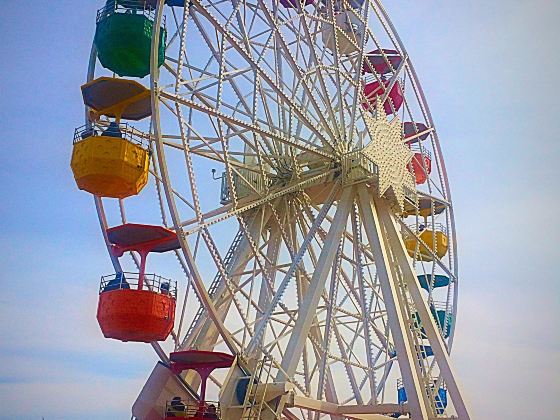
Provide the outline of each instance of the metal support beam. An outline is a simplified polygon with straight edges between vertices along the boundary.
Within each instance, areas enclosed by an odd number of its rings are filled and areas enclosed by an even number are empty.
[[[291,407],[314,411],[320,413],[342,416],[345,418],[361,420],[388,419],[392,418],[382,415],[395,414],[393,413],[405,414],[409,413],[407,405],[391,404],[357,405],[339,405],[298,395],[291,393],[288,397],[287,405]]]
[[[298,315],[282,360],[281,367],[276,378],[276,382],[289,381],[294,374],[301,358],[304,346],[316,315],[317,306],[324,290],[327,278],[332,266],[342,235],[346,228],[348,217],[354,200],[355,190],[351,186],[343,191],[332,223],[317,263],[317,268],[313,275],[303,300],[298,311]],[[286,395],[279,400],[277,412],[282,410],[287,400]]]
[[[296,255],[292,258],[292,262],[282,281],[276,290],[275,295],[263,317],[263,322],[255,332],[254,336],[244,352],[247,354],[252,354],[265,330],[274,310],[279,303],[291,279],[296,272],[304,256],[307,252],[310,244],[313,239],[331,206],[337,193],[339,187],[336,183],[331,190],[329,197],[324,204],[308,234]]]
[[[277,267],[282,238],[279,227],[274,224],[269,233],[269,243],[266,252],[266,261],[265,268],[270,280],[270,289],[264,278],[260,287],[258,306],[261,311],[264,308],[268,307],[273,295],[277,272],[276,265]],[[261,346],[265,339],[266,331],[265,331],[257,344],[254,353],[248,356],[258,361],[262,356]],[[255,320],[255,330],[259,329],[264,320],[261,312],[256,316],[262,318]]]
[[[375,199],[365,185],[361,185],[358,190],[359,207],[371,251],[374,256],[387,313],[389,325],[397,352],[399,365],[407,395],[412,418],[425,420],[429,418],[429,402],[424,392],[417,361],[417,357],[414,350],[409,326],[405,317],[405,310],[398,284],[393,276],[390,264],[389,243],[383,234],[379,214],[375,204]]]
[[[446,345],[442,338],[438,328],[425,300],[422,296],[416,274],[411,261],[407,254],[406,250],[402,237],[399,233],[396,222],[393,215],[387,211],[380,211],[381,220],[385,228],[389,242],[393,244],[393,254],[398,263],[419,316],[428,339],[441,374],[446,385],[456,411],[460,419],[465,420],[470,419],[467,408],[454,372],[452,367]],[[378,203],[379,208],[387,205],[384,203]]]
[[[238,273],[242,272],[249,261],[252,255],[247,238],[244,236],[235,256],[232,266],[228,273],[229,279],[222,277],[214,298],[213,302],[222,322],[224,322],[229,311],[233,298],[229,292],[225,282],[231,281],[232,286],[236,287],[239,283],[240,277]],[[219,337],[215,326],[212,319],[203,316],[195,327],[194,331],[197,332],[192,338],[188,337],[184,348],[195,348],[201,350],[212,350],[216,343]],[[262,229],[262,225],[267,223],[270,216],[270,212],[266,212],[262,219],[258,212],[254,215],[249,225],[250,233],[252,237],[258,239]]]
[[[298,312],[298,316],[282,361],[282,369],[278,374],[276,381],[288,380],[294,374],[300,359],[303,349],[304,344],[307,339],[312,322],[316,315],[316,310],[320,297],[323,292],[328,274],[332,266],[335,256],[342,234],[345,230],[349,214],[354,198],[354,188],[349,188],[344,190],[340,199],[334,219],[317,263],[317,269],[314,273],[307,291]]]

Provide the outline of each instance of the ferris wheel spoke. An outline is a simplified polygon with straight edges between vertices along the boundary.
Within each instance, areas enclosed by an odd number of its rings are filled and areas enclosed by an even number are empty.
[[[286,144],[297,149],[311,153],[316,155],[328,157],[329,155],[321,150],[317,149],[314,144],[306,142],[303,144],[300,142],[295,142],[282,136],[278,135],[253,124],[242,121],[224,114],[217,110],[182,97],[164,91],[160,91],[160,96],[173,101],[213,116],[218,117],[220,121],[226,121],[233,126],[236,126],[247,130],[251,130],[260,135],[274,140],[281,143]]]
[[[350,363],[343,363],[344,368],[350,385],[352,389],[352,394],[357,404],[363,404],[363,401],[360,388],[357,381],[354,371]],[[333,326],[333,330],[336,341],[338,346],[338,350],[344,360],[348,360],[348,356],[346,352],[341,333],[340,333],[337,325],[336,322]]]
[[[294,109],[299,118],[306,122],[308,129],[315,133],[325,146],[332,146],[332,144],[308,119],[301,108],[293,102],[291,98],[281,89],[277,85],[270,76],[263,71],[262,67],[253,60],[245,49],[241,46],[236,38],[216,20],[212,14],[205,8],[201,5],[200,0],[192,0],[193,5],[197,8],[198,12],[205,17],[208,22],[215,28],[217,32],[221,34],[236,51],[241,56],[247,61],[267,84],[273,89],[276,90],[279,96]],[[320,119],[324,122],[328,133],[333,140],[332,134],[322,116],[321,111],[317,103],[314,103],[315,110]],[[293,68],[294,72],[301,75],[290,54],[285,54]],[[267,19],[271,21],[270,13],[267,7],[263,5],[267,13]],[[273,26],[274,30],[278,31],[277,27]],[[280,40],[282,40],[281,34],[278,34]]]
[[[328,402],[338,403],[338,400],[331,371],[329,367],[326,363],[328,359],[333,357],[329,353],[329,348],[321,346],[325,341],[321,333],[321,331],[317,317],[320,313],[317,313],[310,328],[309,335],[314,352],[315,358],[315,365],[314,370],[319,368],[319,380],[322,385],[320,385],[319,389],[324,389],[326,384],[326,398]],[[309,384],[312,379],[312,374],[306,373],[305,375],[308,392],[309,394]],[[304,348],[304,367],[306,367],[306,353]],[[331,307],[327,300],[326,304],[327,312]],[[315,263],[314,270],[316,269],[316,258],[312,257]],[[319,367],[319,360],[325,361]],[[310,255],[315,255],[310,247]],[[308,278],[304,282],[309,283]],[[328,333],[325,329],[325,336]],[[335,264],[336,260],[332,263]]]
[[[179,192],[174,189],[171,189],[172,194],[176,197],[183,203],[187,205],[191,210],[194,210],[195,208],[194,204],[192,203],[187,199]],[[159,174],[159,173],[154,170],[150,169],[149,172],[156,180],[158,182],[162,182],[162,180]],[[164,223],[165,227],[170,226],[169,225],[165,220]],[[123,223],[125,222],[123,219]]]
[[[197,133],[192,124],[185,123],[197,136],[187,136],[189,141],[202,140],[201,144],[188,148],[188,152],[199,157],[223,163],[227,160],[229,164],[236,168],[260,174],[260,165],[258,169],[253,165],[247,165],[234,158],[228,158],[224,152],[212,146],[212,144],[220,142],[220,139],[215,139],[209,140],[202,135]],[[187,149],[184,145],[164,140],[162,141],[165,145],[185,152]],[[230,152],[228,156],[237,156],[245,158],[249,156],[258,156],[258,152],[253,154],[245,152]],[[240,133],[236,132],[223,137],[227,139],[238,136]],[[267,164],[272,165],[274,162],[267,157],[263,157]],[[237,171],[240,178],[244,180],[244,176],[241,172]],[[253,144],[245,142],[246,146],[253,148]],[[203,149],[204,145],[208,148]]]
[[[350,188],[343,191],[342,196],[337,208],[333,225],[329,231],[328,238],[326,245],[322,250],[317,266],[318,266],[314,273],[301,306],[299,307],[297,319],[285,352],[282,362],[282,370],[278,372],[276,380],[287,379],[293,377],[302,354],[305,341],[314,320],[318,303],[325,284],[328,272],[333,263],[338,244],[350,210],[350,203],[353,198],[353,189]]]
[[[342,353],[346,354],[345,358],[331,356],[336,360],[346,364],[353,368],[357,368],[364,372],[366,372],[374,368],[359,362],[359,358],[353,353],[353,347],[356,346],[356,341],[357,336],[355,331],[351,331],[354,333],[351,340],[346,340],[342,334],[340,336],[341,340],[341,344],[343,348]],[[359,389],[361,389],[364,385],[360,384]],[[365,374],[366,382],[368,377]],[[340,328],[338,328],[339,334],[340,332]]]
[[[235,140],[236,136],[241,140],[241,144],[245,145],[246,149],[253,151],[255,156],[260,156],[259,160],[265,160],[268,165],[273,166],[275,162],[271,159],[279,159],[268,153],[265,155],[259,153],[261,149],[270,150],[270,145],[266,140],[265,136],[259,137],[264,141],[261,144],[254,135],[255,130],[251,130],[251,126],[244,125],[242,130],[237,129],[236,126],[229,122],[226,122],[229,128],[236,128],[227,135],[223,135],[223,139],[230,139]],[[200,140],[205,144],[196,145],[191,148],[192,153],[199,154],[204,157],[204,152],[198,149],[205,145],[212,150],[212,155],[205,156],[226,163],[226,155],[221,151],[219,151],[212,146],[213,143],[219,143],[223,140],[217,138],[210,140],[206,140],[205,136],[198,134],[198,138],[190,136],[188,138],[192,140]],[[246,170],[258,172],[262,169],[262,164],[258,165],[258,170],[254,167],[245,165],[233,159],[228,159],[229,163],[235,166],[245,168]],[[184,147],[175,143],[165,141],[165,144],[178,149],[184,149]],[[233,155],[238,155],[242,157],[250,156],[252,154],[245,152],[233,152]],[[253,136],[254,140],[251,140],[244,134],[253,131]],[[194,129],[191,124],[186,124],[192,132],[198,133]]]
[[[357,114],[361,114],[364,110],[362,106],[357,107],[361,101],[363,86],[363,81],[361,68],[363,68],[365,47],[368,36],[364,35],[362,38],[359,50],[355,74],[353,81],[354,87],[353,93],[350,97],[354,98],[350,114],[349,132],[350,134],[354,133],[357,118]],[[365,33],[371,36],[373,35],[367,27],[367,22],[369,21],[370,5],[369,0],[366,0],[364,13],[365,17],[365,22],[363,22]]]
[[[334,65],[336,69],[335,72],[335,86],[340,87],[336,90],[338,98],[339,122],[344,128],[346,127],[344,115],[344,102],[342,94],[342,85],[340,75],[341,63],[340,58],[340,54],[338,42],[337,28],[338,26],[335,21],[334,2],[330,0],[327,4],[330,21],[329,23],[332,25],[332,31],[334,39],[334,44],[335,48],[333,49]],[[346,140],[345,134],[341,139]],[[343,133],[347,132],[344,129]],[[355,97],[355,101],[358,99]]]
[[[283,64],[281,51],[277,47],[278,40],[274,31],[271,31],[270,41],[273,42],[274,50],[275,68],[271,69],[276,76],[275,81],[277,83],[283,83],[286,79],[286,84],[289,83],[289,78],[285,74],[286,72]],[[281,114],[283,131],[293,133],[291,125],[293,110],[282,107]],[[291,92],[295,92],[292,82]],[[280,99],[277,94],[277,102],[281,103]],[[296,52],[296,60],[299,52],[299,48]],[[278,9],[278,5],[275,5],[276,13]],[[292,76],[294,83],[297,78]],[[311,114],[309,118],[314,118]],[[264,60],[262,61],[265,63],[268,61]],[[298,96],[294,94],[293,96]]]
[[[193,346],[193,343],[197,343],[196,345],[202,348],[205,346],[212,348],[212,343],[218,343],[218,335],[214,335],[215,341],[210,340],[205,343],[198,342],[196,341],[200,334],[202,329],[205,328],[208,330],[209,321],[202,316],[206,311],[204,306],[200,306],[198,311],[192,321],[190,326],[183,339],[179,348],[180,349],[188,348]],[[215,292],[221,287],[225,286],[219,282],[223,280],[218,274],[209,287],[209,295],[213,300],[215,305],[219,304],[219,298],[223,294]],[[230,247],[230,251],[237,248],[239,244],[238,240],[240,236],[239,231]],[[231,335],[235,340],[235,333]],[[207,338],[210,334],[203,335]]]
[[[205,37],[206,41],[210,48],[213,52],[215,58],[218,59],[219,54],[214,48],[211,41],[209,41],[206,32],[196,14],[193,14],[193,18],[197,26],[201,32]],[[238,97],[241,97],[240,91],[236,84],[233,84],[233,87]],[[243,104],[247,112],[251,112],[249,106],[243,99]],[[236,68],[235,64],[231,64],[226,58],[226,62],[229,63],[232,68]],[[269,120],[269,124],[272,125]],[[232,46],[228,48],[233,48]]]
[[[334,116],[332,108],[332,102],[324,81],[321,70],[319,66],[312,67],[313,58],[311,52],[309,62],[304,61],[305,65],[306,71],[300,70],[300,74],[293,76],[294,83],[293,92],[297,92],[301,86],[302,89],[300,102],[305,110],[309,105],[314,106],[317,104],[322,105],[327,111],[327,115],[319,114],[318,115],[312,114],[317,119],[319,124],[323,126],[327,123],[328,133],[331,139],[334,134],[332,130],[333,125],[337,128],[337,135],[340,135],[338,125]],[[299,40],[300,35],[297,34],[298,39],[297,43],[296,56],[294,60],[297,60],[297,53],[304,50],[301,46],[304,42]],[[298,135],[303,125],[303,121],[298,120],[296,131]],[[311,46],[310,50],[315,52],[315,48]],[[314,79],[310,79],[310,75],[315,75]],[[315,88],[318,84],[322,89]],[[322,59],[326,53],[323,51]],[[338,137],[336,137],[333,142],[337,141]],[[328,124],[330,120],[332,124]]]
[[[381,98],[381,103],[384,104],[396,83],[400,85],[399,78],[403,70],[405,69],[408,57],[404,55],[401,63],[396,70],[383,94]],[[396,114],[396,110],[394,108],[392,101],[390,103],[394,113]],[[402,92],[402,87],[401,90]]]
[[[385,337],[389,337],[386,331],[380,331],[375,325],[375,314],[373,314],[369,322],[381,344],[382,345],[372,344],[376,347],[381,351],[381,350],[390,348]],[[356,303],[354,303],[354,308],[359,309],[359,297],[354,287],[350,285],[350,280],[348,276],[341,269],[341,273],[343,281],[342,283],[345,288],[347,296],[353,297]],[[346,351],[343,347],[339,349],[346,359],[347,358]],[[339,347],[342,346],[342,336],[338,338]],[[356,320],[361,320],[363,316],[356,316]],[[343,325],[343,323],[339,321],[336,325]],[[338,308],[338,311],[341,311],[341,308]],[[350,312],[345,314],[350,315]]]
[[[255,332],[255,336],[249,344],[247,348],[247,354],[253,353],[261,340],[266,328],[269,324],[270,318],[276,307],[280,302],[282,297],[291,278],[296,272],[300,264],[305,253],[306,253],[312,239],[316,232],[318,227],[323,220],[333,201],[337,187],[335,184],[326,202],[309,234],[302,244],[297,254],[292,259],[292,263],[283,280],[277,289],[274,298],[271,302],[266,312],[263,316],[263,322]]]
[[[257,75],[255,75],[255,83],[257,86],[260,94],[260,103],[266,116],[266,122],[260,120],[261,123],[265,123],[271,131],[278,133],[286,134],[286,132],[279,129],[275,123],[273,123],[274,119],[273,115],[274,115],[273,111],[269,104],[269,101],[276,106],[278,112],[282,111],[286,108],[282,102],[276,102],[273,94],[266,89],[263,88]],[[257,98],[255,95],[254,109],[257,109],[259,103]],[[303,143],[313,144],[313,142],[305,140],[298,138],[299,141]],[[275,150],[281,149],[281,145],[277,142],[275,142]]]
[[[234,281],[227,272],[226,268],[214,242],[207,229],[203,229],[202,234],[211,255],[214,260],[226,287],[228,294],[227,300],[232,302],[240,316],[239,317],[245,326],[244,333],[245,331],[252,337],[253,331],[250,325],[246,314],[236,293],[235,289],[238,284],[239,279],[238,278]]]
[[[282,238],[278,233],[278,227],[272,227],[269,236],[269,245],[266,251],[266,264],[265,269],[268,275],[268,282],[265,277],[265,282],[261,285],[258,302],[259,312],[255,314],[255,331],[260,329],[263,322],[263,315],[271,300],[275,289],[276,277],[278,271],[278,262],[280,255],[281,242]],[[251,356],[258,360],[262,355],[262,347],[266,337],[266,332],[264,332],[260,340],[257,344],[258,348]]]
[[[310,330],[311,344],[313,348],[315,359],[313,370],[320,369],[322,370],[318,373],[323,378],[320,379],[322,388],[326,388],[325,396],[327,401],[333,403],[338,404],[338,398],[332,373],[329,367],[326,365],[319,367],[319,361],[327,360],[326,353],[320,344],[324,341],[319,326],[313,325]],[[313,380],[314,375],[310,374],[308,380],[308,384]],[[309,385],[307,389],[311,389]]]
[[[352,300],[354,309],[364,314],[369,314],[370,310],[364,310],[362,306],[366,303],[362,304],[358,302],[364,302],[365,297],[363,298],[356,293],[355,287],[350,284],[350,279],[342,267],[339,270],[341,276],[344,281],[343,284],[346,290],[346,296],[353,298]],[[368,315],[366,319],[362,316],[356,316],[356,319],[360,319],[363,322],[367,322],[371,327],[380,340],[381,346],[378,345],[369,341],[370,347],[374,346],[380,349],[387,347],[387,341],[384,334],[375,326],[376,317],[383,317],[385,313],[379,314],[375,311],[372,315]],[[360,285],[366,285],[367,281],[365,276],[362,276]],[[343,257],[342,251],[339,257]],[[346,312],[347,315],[350,315],[350,312]],[[376,292],[372,289],[374,294]],[[339,311],[343,309],[338,308]],[[367,339],[371,341],[371,338]],[[328,306],[328,301],[326,303]]]
[[[322,98],[330,118],[330,119],[335,126],[337,131],[337,137],[341,137],[341,129],[335,118],[331,105],[333,101],[330,95],[321,71],[315,71],[322,93]],[[308,46],[310,53],[310,60],[317,69],[318,69],[321,64],[316,51],[315,42]],[[302,24],[307,40],[313,40],[307,20],[305,16],[302,16],[300,20]],[[299,74],[303,84],[304,82],[303,74]],[[343,123],[342,118],[339,122]],[[299,41],[297,45],[301,45]]]
[[[243,75],[249,70],[238,71],[233,70],[226,77],[230,82],[238,98],[240,104],[244,105],[246,111],[240,111],[238,107],[227,104],[223,104],[235,112],[245,112],[245,116],[249,116],[250,109],[243,96],[235,81],[235,76]],[[202,89],[197,87],[198,81],[193,82],[188,80],[181,79],[181,83],[179,84],[189,87],[189,95],[197,97],[203,103],[208,106],[212,106],[214,99],[211,95],[206,95],[203,93],[203,89],[207,89],[212,86],[207,86]],[[217,79],[217,76],[212,73],[209,73],[204,70],[203,71],[206,75]],[[216,50],[212,48],[214,57],[219,56]],[[176,74],[173,69],[169,68],[168,69],[172,74]],[[195,20],[195,24],[199,24],[194,14],[193,19]],[[211,61],[210,59],[207,63],[206,68],[210,65]],[[191,79],[193,79],[192,72],[191,73]],[[204,36],[206,32],[202,32]],[[207,39],[207,43],[211,44]],[[178,94],[178,89],[175,93]]]
[[[445,197],[446,195],[445,190],[441,188],[440,187],[436,182],[432,176],[431,178],[428,174],[428,178],[427,182],[430,195],[434,195],[433,190],[434,190],[442,196],[440,197]]]
[[[167,39],[166,44],[165,51],[167,51],[171,50],[174,45],[181,35],[181,24],[180,24],[177,16],[174,10],[172,12],[173,17],[174,29],[173,31],[168,31],[168,33],[172,33],[172,35]]]
[[[230,157],[229,162],[239,179],[248,183],[245,177],[245,172],[241,172],[240,170],[257,174],[261,174],[260,170],[260,166],[257,166],[244,164],[237,160]],[[194,155],[225,164],[226,158],[224,154],[214,149],[209,150],[207,149],[199,149],[191,151]],[[230,152],[229,156],[252,157],[256,157],[259,155],[239,152]],[[266,159],[267,164],[273,164],[273,160]],[[249,185],[249,186],[256,193],[260,192]]]
[[[233,301],[235,300],[232,291],[237,285],[240,280],[240,276],[228,274],[241,272],[249,261],[250,249],[248,242],[243,239],[240,242],[240,247],[236,249],[237,253],[231,261],[228,269],[219,269],[219,275],[215,290],[212,296],[217,311],[219,311],[221,319],[225,320],[227,314],[230,313],[229,309]],[[215,327],[211,319],[200,317],[192,327],[192,331],[186,338],[185,345],[189,347],[195,346],[196,348],[207,349],[212,349],[218,340],[218,335]],[[251,229],[258,230],[257,217],[255,214],[250,225]],[[212,258],[220,258],[218,253],[214,250],[215,254]],[[245,322],[250,322],[245,317]],[[238,307],[238,302],[234,305]]]
[[[361,320],[363,316],[361,316],[357,315],[355,320],[349,321],[353,324],[357,324]],[[324,296],[323,295],[327,309],[328,312],[328,310],[333,304],[334,303],[329,303],[329,300]],[[360,331],[358,330],[354,330],[353,327],[349,327],[350,332],[351,331],[356,331],[356,333],[355,337],[359,336]],[[345,322],[339,319],[337,322],[338,325],[345,326]],[[338,311],[341,313],[345,313],[345,311],[341,311],[341,308],[337,307]],[[374,366],[374,364],[369,362],[369,366]],[[348,313],[346,313],[346,315],[351,315]],[[327,317],[329,316],[327,313]],[[364,338],[365,340],[365,337],[361,337]]]
[[[220,55],[219,51],[215,48],[197,14],[193,11],[191,14],[194,23],[199,31],[202,35],[215,61],[220,62]],[[250,106],[245,100],[242,93],[240,88],[233,77],[230,82],[233,89],[236,95],[240,102],[243,106],[246,113],[250,114],[251,110]],[[225,62],[233,69],[238,69],[235,65],[224,58]],[[211,60],[208,60],[207,66],[211,65]],[[240,73],[244,78],[246,72]],[[211,73],[214,77],[217,76]]]
[[[210,90],[216,86],[221,82],[216,79],[215,75],[206,75],[198,77],[187,79],[182,79],[180,86],[185,85],[188,87],[193,84],[193,88],[189,89],[189,93],[195,94]],[[229,71],[225,71],[222,76],[223,80],[233,84],[236,77],[239,77],[248,72],[252,72],[252,69],[248,68],[249,69],[238,69]],[[206,98],[213,99],[209,94]],[[240,99],[238,103],[246,102]],[[243,98],[248,95],[243,95],[242,98]],[[233,109],[237,109],[237,107],[233,107]],[[207,82],[204,84],[202,83]]]

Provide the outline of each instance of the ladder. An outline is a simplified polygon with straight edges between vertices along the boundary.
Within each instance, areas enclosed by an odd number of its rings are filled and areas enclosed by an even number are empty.
[[[240,420],[260,420],[263,412],[273,413],[274,418],[279,418],[276,408],[267,403],[265,400],[268,385],[272,378],[272,360],[266,355],[259,361],[253,373],[250,377],[245,377],[241,379],[249,379],[243,405],[243,412]],[[257,386],[263,383],[262,392],[259,392],[262,397],[257,399]]]
[[[229,248],[223,261],[225,268],[228,273],[232,270],[234,261],[234,256],[236,253],[243,238],[243,233],[241,229],[239,229],[232,243]],[[185,337],[180,347],[182,350],[186,345],[188,340],[191,336],[199,323],[200,320],[205,312],[204,306],[200,305],[198,310],[185,335]],[[222,281],[222,277],[219,271],[217,272],[208,290],[209,297],[214,301],[215,301],[217,291]]]
[[[423,344],[423,340],[425,336],[422,330],[421,320],[416,316],[412,316],[416,313],[415,306],[410,296],[407,291],[407,288],[400,279],[400,288],[404,295],[404,299],[407,311],[407,315],[411,332],[414,340],[414,344],[416,355],[416,362],[419,364],[422,375],[421,374],[422,387],[427,396],[431,406],[431,411],[436,412],[438,402],[434,393],[433,386],[434,380],[432,376],[432,367],[428,361],[428,357],[425,346]]]

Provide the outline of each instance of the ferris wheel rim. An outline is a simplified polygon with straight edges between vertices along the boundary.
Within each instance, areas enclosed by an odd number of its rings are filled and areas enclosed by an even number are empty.
[[[166,175],[167,165],[160,159],[165,159],[165,150],[161,133],[155,134],[157,130],[156,124],[159,128],[159,107],[158,96],[159,70],[156,64],[159,39],[157,35],[163,14],[165,0],[158,0],[156,16],[154,20],[154,35],[152,39],[150,85],[151,83],[153,118],[154,124],[154,136],[160,148],[156,156],[162,173],[162,180],[156,180],[157,184],[161,183],[166,191],[166,202],[171,213],[176,232],[182,232],[182,225],[177,223],[180,219],[178,211],[171,208],[170,202],[175,203],[176,198],[170,178]],[[105,233],[107,226],[103,204],[99,197],[95,197],[95,202],[101,227],[115,270],[120,270],[120,263],[112,255],[109,248],[110,246]],[[446,184],[445,193],[450,197],[449,186],[439,142],[436,131],[434,130],[435,143],[438,148],[439,154],[444,170],[443,176]],[[93,46],[88,73],[88,81],[93,79],[95,71],[95,51]],[[449,208],[453,234],[454,261],[457,260],[455,231],[452,204]],[[422,104],[426,109],[429,116],[430,126],[434,127],[427,102],[424,97],[420,83],[416,80],[423,100]],[[152,344],[161,359],[165,361],[167,357],[157,342]],[[458,287],[454,287],[454,294],[453,313],[456,317]],[[452,325],[448,343],[450,348],[453,340],[456,323]],[[181,247],[184,254],[189,246],[188,242],[182,241]],[[416,77],[412,62],[408,60],[408,68]],[[457,273],[457,266],[455,262],[455,277]],[[392,31],[398,37],[396,31]],[[123,218],[125,213],[121,213]],[[381,3],[377,0],[376,3]]]
[[[454,293],[452,308],[453,316],[457,315],[458,286],[457,281],[458,275],[458,261],[456,247],[456,243],[455,224],[453,214],[453,204],[452,206],[449,184],[437,131],[433,129],[434,143],[438,150],[439,159],[442,167],[442,178],[445,188],[443,192],[449,203],[449,221],[451,226],[452,236],[453,259],[454,275],[455,280],[454,282],[453,295]],[[433,119],[426,99],[410,58],[407,56],[408,69],[415,82],[415,87],[420,95],[423,108],[423,112],[425,111],[427,119],[431,127],[434,127]],[[400,49],[406,54],[406,50],[397,32],[379,0],[374,0],[381,12],[398,44]],[[453,340],[456,323],[451,326],[449,339],[450,347]],[[164,6],[164,2],[160,1],[158,5],[162,10]],[[157,40],[152,47],[152,52],[157,46]],[[154,27],[158,25],[159,20],[154,22]],[[151,74],[151,80],[154,80],[154,74]],[[161,12],[157,17],[161,20]],[[155,72],[159,76],[159,70]],[[155,95],[153,89],[151,94]],[[182,226],[176,226],[177,229]]]
[[[453,301],[453,314],[456,320],[458,315],[459,275],[459,257],[457,249],[456,222],[455,222],[453,202],[445,163],[437,130],[434,130],[433,135],[434,135],[435,143],[439,156],[441,157],[440,162],[442,169],[442,175],[445,187],[445,191],[446,197],[450,204],[449,209],[449,216],[452,233],[452,246],[454,258],[454,267],[455,283]],[[412,60],[408,59],[409,68],[412,76],[416,83],[417,88],[422,99],[422,103],[426,113],[427,119],[431,127],[435,127],[434,121],[431,112],[430,108],[421,84],[418,77]],[[379,7],[383,15],[396,39],[396,40],[402,51],[406,52],[406,49],[395,27],[380,0],[373,0]],[[449,351],[452,349],[455,335],[456,322],[454,322],[451,329],[448,345]]]
[[[155,99],[156,96],[156,92],[154,88],[157,86],[153,83],[157,78],[159,71],[152,65],[152,73],[151,77],[152,83],[152,94]],[[164,153],[163,146],[158,155],[158,160],[162,158],[165,152]],[[168,200],[172,200],[175,201],[175,198],[171,192],[168,192]],[[181,224],[175,223],[175,227],[178,231],[182,228]],[[158,7],[163,8],[163,0],[160,0]],[[161,142],[161,136],[156,136],[156,141]],[[168,184],[168,189],[171,191],[172,189],[170,181]],[[454,325],[452,330],[450,340],[452,340],[454,329]],[[456,305],[453,305],[453,311],[457,312],[456,311]],[[427,107],[427,102],[424,101],[423,105]],[[152,46],[152,51],[156,51],[156,48]],[[159,121],[154,123],[154,128],[159,122]],[[177,214],[175,219],[179,220],[180,219]],[[182,242],[182,246],[188,246],[185,242],[185,245]],[[154,103],[154,108],[159,105]],[[411,62],[409,60],[409,65],[412,66]],[[161,17],[161,12],[157,15]],[[159,24],[156,20],[155,25]],[[439,141],[436,141],[439,147]],[[445,176],[446,182],[448,178]],[[453,236],[453,240],[455,240],[455,236]],[[157,39],[155,36],[153,39]],[[185,251],[184,247],[183,249],[184,253]],[[447,192],[449,191],[447,188]],[[455,294],[457,293],[455,290]],[[437,135],[436,133],[433,134]],[[160,163],[161,166],[161,160]]]

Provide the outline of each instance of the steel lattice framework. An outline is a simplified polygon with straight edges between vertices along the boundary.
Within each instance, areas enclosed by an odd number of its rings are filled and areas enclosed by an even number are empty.
[[[294,2],[291,8],[270,0],[192,0],[183,7],[166,7],[164,0],[159,0],[155,12],[151,70],[152,118],[144,136],[153,143],[150,172],[163,224],[178,231],[181,247],[175,256],[184,274],[187,292],[173,336],[173,349],[226,350],[238,356],[237,370],[212,379],[221,396],[223,418],[381,418],[399,410],[419,419],[469,415],[449,361],[454,332],[458,291],[457,260],[452,201],[436,130],[409,56],[379,0],[366,0],[362,5],[345,1]],[[282,384],[290,391],[279,394],[272,408],[253,413],[246,407],[238,409],[225,400],[245,374],[264,384],[264,371],[269,383]],[[397,51],[402,61],[386,75],[361,71],[369,51],[389,48]],[[442,258],[419,237],[426,225],[435,231],[439,223],[449,240],[449,251]],[[104,233],[111,217],[128,220],[123,201],[95,199]],[[432,167],[425,183],[417,186],[408,168],[414,151],[431,156]],[[187,373],[176,387],[187,398],[194,398],[200,380]],[[434,278],[438,273],[451,279],[446,287],[421,289],[417,275]],[[166,61],[160,69],[156,64],[163,17],[167,25]],[[406,138],[414,150],[404,144],[402,122],[422,123],[427,129]],[[364,94],[364,85],[375,81],[387,87],[372,103]],[[396,379],[402,380],[408,403],[397,407]],[[397,85],[405,98],[402,107],[396,106],[389,93]],[[451,400],[443,410],[436,391],[444,386]],[[152,198],[147,195],[127,204],[133,213]],[[88,80],[95,78],[96,49],[92,50]],[[161,360],[167,361],[166,345],[152,344]],[[432,317],[435,306],[445,313],[443,325]],[[158,399],[165,392],[150,382],[149,391]],[[411,257],[406,241],[416,240],[416,248]],[[420,202],[429,203],[429,215],[422,214]],[[112,257],[116,270],[121,270],[119,261]]]

